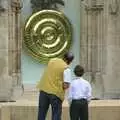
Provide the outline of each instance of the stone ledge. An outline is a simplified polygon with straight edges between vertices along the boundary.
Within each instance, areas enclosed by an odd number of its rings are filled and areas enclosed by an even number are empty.
[[[23,100],[19,100],[16,102],[0,103],[0,120],[37,120],[37,114],[38,106],[38,102],[36,101]],[[89,105],[89,120],[104,120],[108,119],[109,120],[120,120],[120,100],[93,100]],[[63,105],[63,109],[62,120],[69,120],[69,106],[67,102],[68,101],[64,101]],[[51,112],[49,109],[47,120],[51,120]]]

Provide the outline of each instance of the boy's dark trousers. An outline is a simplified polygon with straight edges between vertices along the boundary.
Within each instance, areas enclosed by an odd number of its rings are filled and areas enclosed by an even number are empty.
[[[52,111],[52,120],[61,120],[62,105],[62,101],[56,96],[52,94],[49,94],[43,91],[40,91],[39,99],[39,103],[38,116],[38,120],[46,120],[46,116],[49,106],[50,105],[51,105]]]
[[[77,100],[72,100],[72,102],[70,106],[70,119],[73,120],[80,120],[78,119],[83,120],[88,120],[88,103],[86,99],[81,99]]]

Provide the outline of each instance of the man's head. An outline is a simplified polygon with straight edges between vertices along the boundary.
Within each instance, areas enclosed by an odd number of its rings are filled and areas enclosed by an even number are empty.
[[[84,68],[82,66],[78,65],[76,65],[74,69],[74,71],[75,75],[79,77],[83,76],[84,72]]]
[[[64,58],[63,58],[66,63],[69,64],[71,63],[74,58],[74,55],[72,53],[68,52],[64,54]]]

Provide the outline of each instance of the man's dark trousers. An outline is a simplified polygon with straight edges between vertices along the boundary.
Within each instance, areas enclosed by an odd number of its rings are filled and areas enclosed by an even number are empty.
[[[62,101],[56,96],[52,94],[49,94],[43,91],[40,91],[39,100],[39,105],[38,116],[38,120],[46,120],[46,116],[49,106],[50,105],[51,105],[52,111],[52,120],[61,120],[62,106]]]
[[[70,108],[70,119],[73,120],[88,120],[88,103],[86,99],[81,99],[79,100],[72,100],[72,102]]]

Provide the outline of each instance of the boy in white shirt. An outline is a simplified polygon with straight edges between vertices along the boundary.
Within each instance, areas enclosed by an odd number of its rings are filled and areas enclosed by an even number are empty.
[[[92,89],[90,84],[86,79],[85,81],[82,77],[84,73],[84,70],[82,66],[78,65],[74,68],[74,72],[76,76],[76,78],[71,82],[70,87],[68,93],[68,100],[71,104],[70,105],[70,119],[73,120],[88,120],[88,103],[91,99],[92,93]]]

